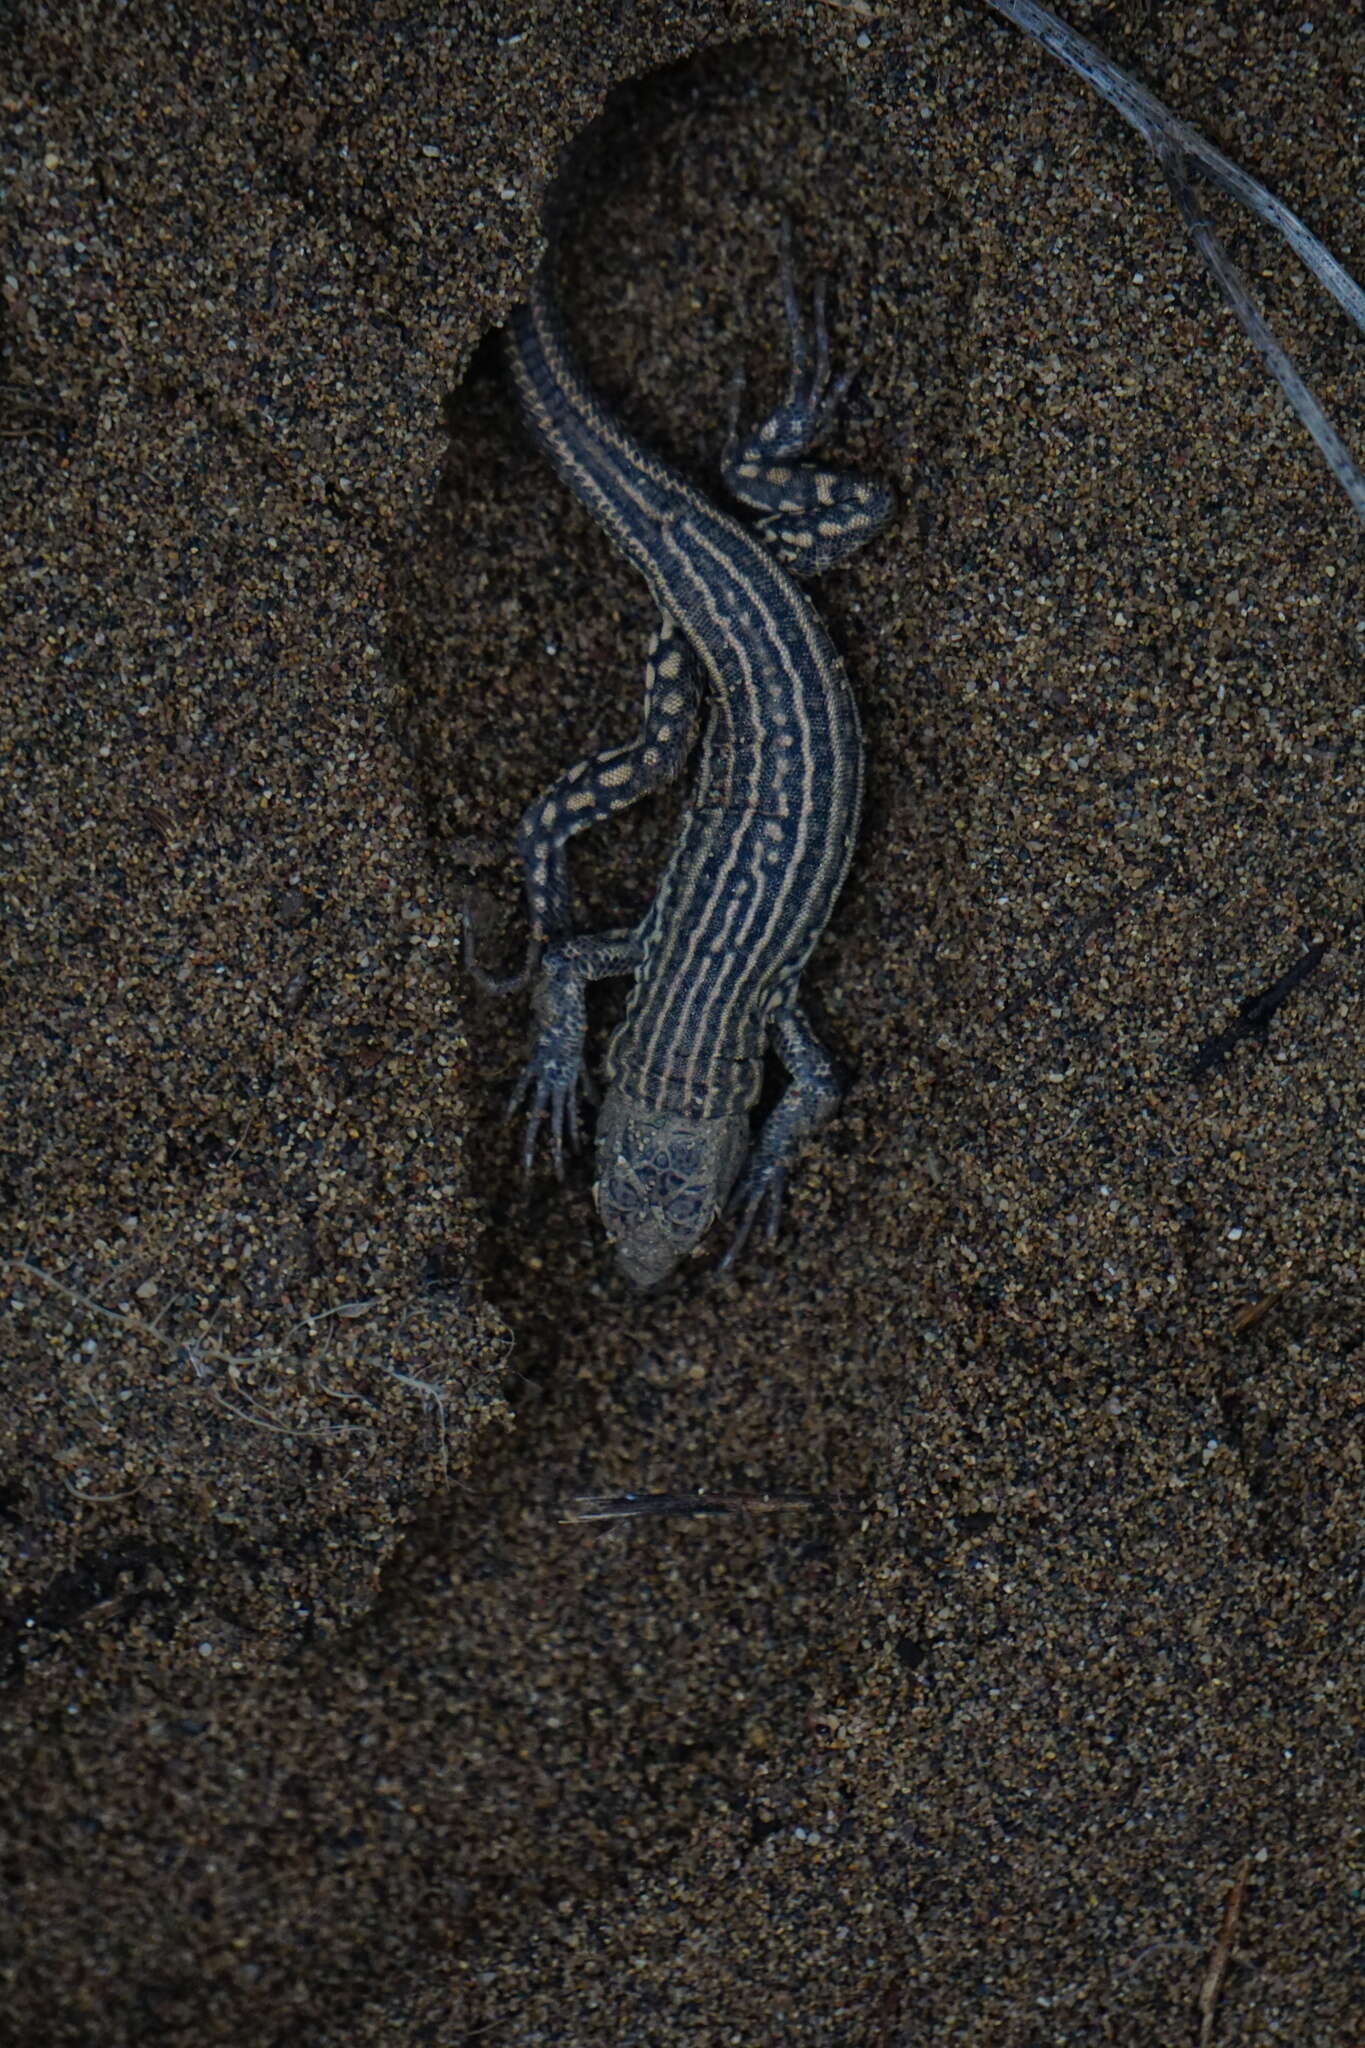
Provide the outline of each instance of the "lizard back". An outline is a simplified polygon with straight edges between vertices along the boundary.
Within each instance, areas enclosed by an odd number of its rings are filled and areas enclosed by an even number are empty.
[[[509,327],[508,356],[527,422],[554,468],[647,583],[664,614],[677,623],[709,679],[706,728],[692,803],[640,934],[641,954],[624,1019],[607,1053],[607,1078],[644,1106],[706,1119],[749,1106],[758,1095],[768,1019],[789,1000],[843,882],[856,838],[863,781],[863,744],[854,699],[838,655],[807,598],[767,547],[672,468],[649,453],[604,407],[578,369],[542,273]]]

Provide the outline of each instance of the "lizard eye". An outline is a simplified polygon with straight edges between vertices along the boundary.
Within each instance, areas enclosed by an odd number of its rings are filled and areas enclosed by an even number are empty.
[[[690,1236],[699,1232],[706,1205],[705,1193],[694,1185],[684,1185],[665,1203],[665,1214],[670,1224],[684,1234]]]

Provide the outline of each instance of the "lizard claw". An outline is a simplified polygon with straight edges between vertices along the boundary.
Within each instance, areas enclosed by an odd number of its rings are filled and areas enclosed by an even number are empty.
[[[813,291],[813,328],[815,344],[815,365],[807,380],[806,398],[809,405],[818,412],[829,383],[831,367],[827,312],[828,280],[822,273],[817,279]]]
[[[583,1139],[581,1113],[583,1108],[595,1106],[599,1097],[596,1088],[585,1066],[580,1066],[572,1087],[565,1098],[564,1110],[567,1127],[569,1151],[578,1151]]]
[[[731,1270],[760,1217],[767,1209],[762,1232],[770,1245],[778,1237],[787,1182],[787,1172],[779,1162],[757,1173],[746,1173],[739,1182],[727,1206],[726,1214],[739,1216],[733,1237],[718,1266],[718,1272],[727,1273]]]
[[[727,433],[722,460],[728,463],[733,457],[738,447],[740,411],[747,382],[745,370],[741,366],[733,375],[728,396],[727,411]]]
[[[571,1075],[565,1073],[560,1062],[539,1048],[520,1073],[504,1111],[504,1122],[511,1122],[529,1100],[521,1158],[523,1174],[528,1178],[532,1172],[536,1147],[542,1125],[547,1126],[552,1164],[557,1179],[564,1181],[566,1152],[576,1151],[582,1141],[581,1104],[593,1101],[593,1088],[581,1064]]]

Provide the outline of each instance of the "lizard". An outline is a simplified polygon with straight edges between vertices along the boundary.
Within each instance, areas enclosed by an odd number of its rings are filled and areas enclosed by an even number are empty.
[[[836,1110],[842,1084],[799,999],[799,979],[846,876],[859,825],[865,761],[857,707],[839,655],[796,579],[823,572],[884,527],[896,508],[891,490],[860,474],[800,460],[826,435],[853,373],[832,380],[824,280],[816,284],[808,323],[795,285],[789,225],[782,223],[781,286],[792,363],[785,398],[752,433],[738,432],[744,373],[734,383],[720,473],[733,499],[758,515],[752,530],[649,451],[600,401],[572,355],[545,260],[506,329],[506,356],[526,426],[550,464],[648,586],[661,612],[648,652],[639,737],[576,762],[524,811],[516,836],[531,932],[525,969],[499,983],[479,969],[466,916],[465,960],[488,989],[532,987],[537,1036],[506,1113],[527,1109],[522,1165],[529,1174],[543,1125],[561,1178],[565,1146],[579,1143],[581,1106],[597,1099],[584,1059],[587,985],[610,976],[633,978],[624,1016],[608,1047],[595,1133],[595,1203],[623,1274],[642,1289],[664,1282],[726,1212],[739,1218],[727,1266],[762,1213],[775,1237],[793,1151]],[[636,927],[585,935],[571,930],[566,845],[573,835],[676,779],[702,731],[688,809],[650,907]],[[770,1047],[789,1073],[788,1086],[753,1137],[751,1121]]]

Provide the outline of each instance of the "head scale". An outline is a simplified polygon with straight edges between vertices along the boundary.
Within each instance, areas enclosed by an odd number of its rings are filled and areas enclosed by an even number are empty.
[[[658,1285],[697,1246],[725,1206],[750,1144],[749,1120],[745,1113],[704,1120],[639,1107],[614,1087],[609,1089],[597,1118],[595,1198],[603,1225],[613,1242],[621,1270],[639,1287]]]

